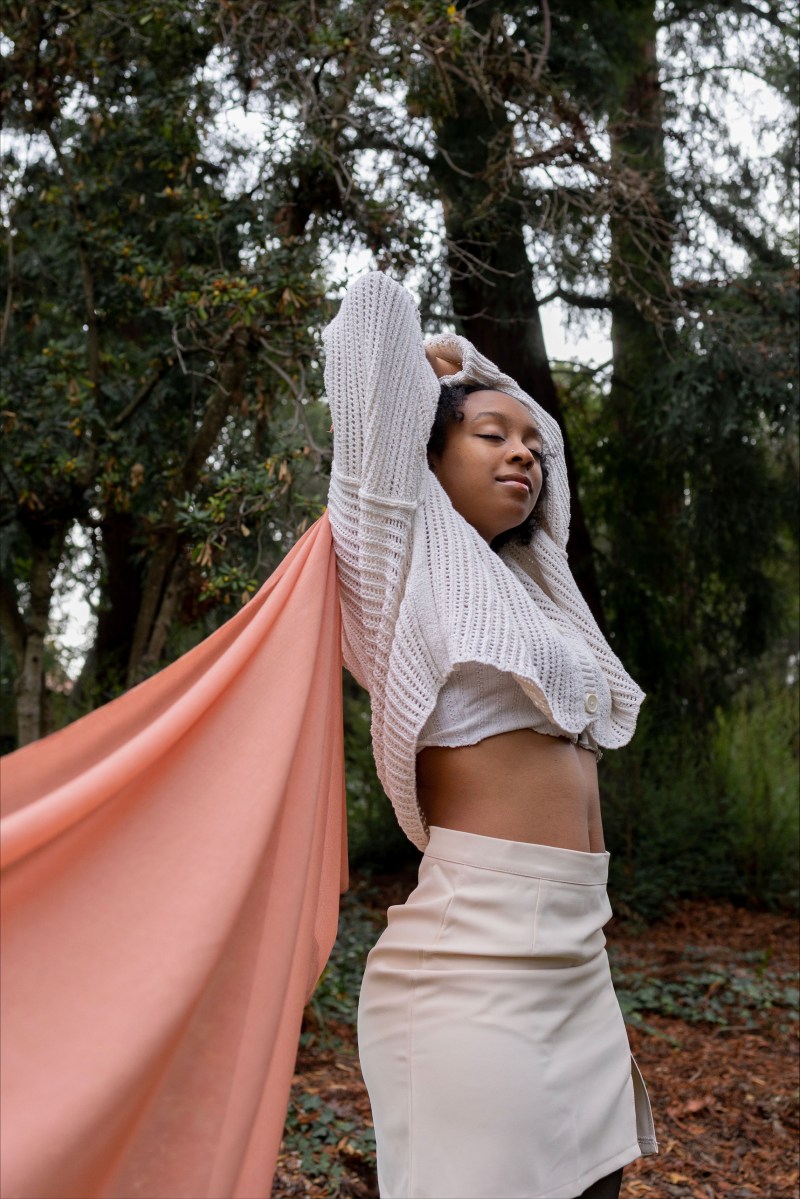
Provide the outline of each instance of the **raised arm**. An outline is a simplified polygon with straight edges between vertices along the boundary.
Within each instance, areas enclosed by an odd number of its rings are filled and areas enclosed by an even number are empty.
[[[414,505],[420,496],[426,464],[425,451],[439,393],[438,379],[425,354],[417,307],[408,291],[383,273],[376,272],[360,277],[347,291],[337,316],[326,329],[324,337],[326,354],[325,383],[334,426],[334,469],[342,479],[358,484],[359,490],[376,497]]]

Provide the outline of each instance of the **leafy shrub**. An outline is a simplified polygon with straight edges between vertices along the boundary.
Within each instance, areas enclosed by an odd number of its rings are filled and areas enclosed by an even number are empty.
[[[329,1187],[336,1187],[329,1194],[340,1196],[350,1195],[352,1191],[346,1185],[353,1173],[354,1166],[374,1170],[375,1152],[375,1139],[374,1130],[358,1121],[341,1116],[337,1110],[315,1093],[302,1093],[293,1099],[288,1111],[284,1134],[284,1149],[297,1154],[304,1175],[308,1181],[323,1182]]]
[[[749,899],[770,899],[783,893],[797,897],[797,850],[800,831],[800,811],[798,807],[798,754],[797,687],[771,682],[742,693],[729,710],[717,710],[710,778],[728,818],[728,848]]]
[[[781,681],[757,681],[743,689],[727,709],[719,709],[706,729],[688,721],[679,725],[667,723],[656,708],[643,707],[636,738],[622,753],[609,755],[600,768],[606,842],[611,854],[611,892],[618,909],[627,905],[645,918],[654,917],[678,897],[703,896],[764,905],[796,907],[798,899],[798,791],[797,686]]]
[[[768,974],[763,964],[742,963],[731,969],[710,968],[669,980],[651,976],[640,970],[626,971],[618,968],[614,970],[615,988],[626,1022],[646,1028],[645,1014],[654,1013],[681,1019],[687,1022],[751,1028],[759,1027],[758,1016],[766,1011],[773,1012],[791,1022],[797,1020],[798,1002],[797,975],[785,978]],[[762,954],[756,952],[751,958],[762,958]]]

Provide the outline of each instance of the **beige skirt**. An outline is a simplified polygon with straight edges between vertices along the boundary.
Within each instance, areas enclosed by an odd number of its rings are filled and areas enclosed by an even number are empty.
[[[369,955],[360,998],[358,1030],[362,1069],[373,1108],[381,1199],[573,1199],[594,1182],[643,1154],[657,1152],[648,1095],[629,1049],[624,1022],[613,990],[602,929],[612,914],[606,894],[608,856],[486,837],[435,827],[420,867],[419,884],[404,905],[389,908],[388,926]]]

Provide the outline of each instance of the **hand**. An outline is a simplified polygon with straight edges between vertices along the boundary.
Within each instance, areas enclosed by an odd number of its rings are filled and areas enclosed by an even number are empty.
[[[426,356],[436,375],[440,379],[454,374],[461,369],[460,365],[456,363],[450,362],[433,354],[431,350],[427,348],[425,350]]]

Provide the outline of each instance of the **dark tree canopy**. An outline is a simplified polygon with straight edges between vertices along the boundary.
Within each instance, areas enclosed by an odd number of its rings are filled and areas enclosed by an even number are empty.
[[[332,312],[346,254],[361,250],[417,288],[427,326],[456,325],[538,397],[564,428],[574,492],[570,558],[585,595],[633,672],[664,711],[705,720],[737,689],[737,672],[789,634],[797,467],[795,43],[789,5],[616,2],[443,4],[424,0],[144,4],[78,8],[55,2],[11,6],[3,99],[10,136],[3,154],[10,236],[3,270],[4,425],[2,595],[5,679],[15,681],[19,738],[29,740],[45,731],[56,667],[49,644],[55,571],[67,568],[96,589],[97,631],[71,709],[99,702],[166,662],[245,600],[324,501],[328,447],[320,372],[319,331]],[[613,360],[597,371],[549,360],[542,331],[541,310],[554,301],[609,322]],[[772,98],[757,141],[737,138],[727,113],[746,79]],[[258,121],[258,140],[233,134],[223,117],[232,108]]]

